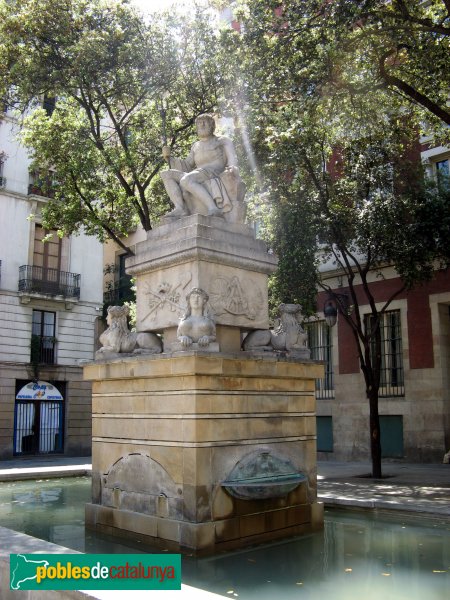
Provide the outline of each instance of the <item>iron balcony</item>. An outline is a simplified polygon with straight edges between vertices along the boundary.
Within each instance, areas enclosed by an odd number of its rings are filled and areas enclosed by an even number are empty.
[[[80,274],[66,272],[51,268],[24,265],[19,268],[19,292],[27,294],[40,294],[53,297],[58,296],[65,298],[80,298]]]

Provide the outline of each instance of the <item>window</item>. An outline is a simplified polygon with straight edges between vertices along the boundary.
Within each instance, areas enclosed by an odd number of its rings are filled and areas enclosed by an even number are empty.
[[[37,267],[41,267],[45,270],[50,269],[54,269],[61,270],[61,252],[62,240],[58,236],[56,231],[45,230],[41,225],[36,224],[35,229],[34,249],[33,258],[33,266]],[[48,234],[52,234],[51,238],[44,242],[43,240]]]
[[[448,189],[450,184],[449,185],[450,169],[450,163],[449,159],[447,159],[436,162],[436,171],[438,186],[444,189]]]
[[[133,281],[131,276],[126,273],[125,266],[125,262],[129,254],[118,255],[116,264],[107,265],[104,271],[105,275],[115,273],[114,282],[110,280],[106,282],[104,297],[104,303],[107,304],[117,303],[121,305],[125,302],[130,301],[135,301],[136,297],[135,290],[133,286]]]
[[[333,431],[332,416],[316,416],[317,434],[317,452],[333,452]]]
[[[119,255],[119,258],[118,280],[116,285],[118,292],[118,300],[121,301],[135,300],[135,294],[132,288],[133,286],[132,277],[126,273],[125,264],[126,258],[130,255],[126,254]]]
[[[325,378],[316,380],[316,398],[334,398],[334,379],[333,366],[332,339],[331,328],[327,325],[325,321],[317,321],[304,324],[308,334],[308,344],[311,351],[311,359],[324,361],[325,373]]]
[[[40,171],[34,171],[29,173],[29,177],[28,194],[38,195],[49,198],[55,198],[55,191],[58,185],[55,172],[52,170],[42,170]]]
[[[381,350],[381,367],[379,397],[404,396],[404,376],[402,347],[401,328],[400,311],[387,311],[380,316]],[[374,320],[371,315],[367,315],[365,320],[366,332],[370,329]],[[373,355],[375,351],[375,341],[372,341],[371,351]]]
[[[55,347],[56,343],[55,336],[56,313],[39,310],[33,310],[32,323],[31,356],[31,363],[44,364],[55,364]]]
[[[438,174],[443,174],[448,176],[450,174],[449,169],[449,161],[450,160],[446,159],[441,161],[436,162],[436,170]]]

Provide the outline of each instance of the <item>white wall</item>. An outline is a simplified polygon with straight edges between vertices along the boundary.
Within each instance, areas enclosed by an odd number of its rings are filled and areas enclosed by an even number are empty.
[[[33,299],[28,305],[21,304],[18,295],[0,292],[0,361],[10,363],[30,363],[30,348],[32,317],[32,310],[44,310],[56,313],[56,336],[57,340],[56,353],[56,362],[60,365],[77,365],[79,360],[92,360],[94,353],[94,323],[99,314],[94,305],[83,303],[75,304],[71,310],[66,310],[65,303],[42,299]]]
[[[101,243],[94,237],[82,234],[70,237],[70,266],[69,271],[73,273],[81,274],[81,285],[80,300],[82,301],[98,303],[100,306],[103,302],[103,248]]]
[[[18,290],[19,267],[28,263],[29,240],[30,224],[27,218],[30,212],[30,204],[27,199],[21,199],[0,191],[0,259],[2,263],[0,288],[3,290],[14,291]]]
[[[18,142],[18,137],[19,127],[16,121],[9,117],[5,117],[4,121],[0,121],[0,150],[6,154],[3,170],[3,175],[6,179],[6,189],[16,193],[26,195],[28,190],[29,176],[29,167],[30,161],[28,153],[25,147]]]
[[[25,363],[30,362],[30,349],[31,331],[32,313],[31,309],[20,305],[18,295],[0,293],[0,361]]]
[[[0,190],[0,258],[2,262],[0,286],[0,361],[7,363],[29,363],[32,316],[33,309],[56,312],[57,365],[76,365],[80,359],[92,360],[94,352],[94,323],[100,313],[95,309],[103,303],[103,250],[100,242],[83,234],[71,237],[67,245],[68,259],[63,269],[81,275],[81,286],[80,301],[68,307],[65,302],[43,297],[33,297],[28,304],[22,303],[18,294],[19,266],[32,264],[34,232],[34,222],[28,219],[31,212],[37,214],[46,200],[28,196],[29,167],[30,161],[26,149],[17,142],[18,125],[9,117],[0,122],[0,151],[6,154],[2,175],[6,180],[6,186]]]

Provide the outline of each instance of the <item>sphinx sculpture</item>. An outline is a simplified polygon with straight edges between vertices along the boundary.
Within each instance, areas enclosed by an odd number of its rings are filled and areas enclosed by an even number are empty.
[[[285,352],[290,355],[299,358],[310,359],[310,351],[307,345],[308,336],[301,324],[301,306],[297,304],[280,304],[279,308],[280,318],[280,323],[278,327],[272,330],[256,330],[249,333],[244,340],[242,346],[243,350],[251,351]]]
[[[214,320],[206,312],[206,305],[209,299],[208,294],[203,290],[199,288],[193,288],[190,293],[186,296],[187,308],[185,313],[179,324],[177,331],[177,339],[182,349],[188,349],[194,344],[203,349],[210,347],[211,343],[216,341],[216,329]]]
[[[245,187],[240,177],[235,149],[232,141],[227,136],[214,136],[215,122],[212,116],[208,114],[203,114],[196,118],[196,126],[199,140],[193,144],[189,155],[184,159],[173,157],[168,146],[163,146],[163,157],[169,164],[169,169],[160,173],[168,195],[175,208],[165,216],[171,218],[179,218],[196,212],[210,216],[224,217],[231,222],[243,222],[245,211],[244,199]]]
[[[126,354],[156,354],[162,352],[162,343],[160,338],[156,334],[144,332],[141,333],[131,332],[128,327],[127,320],[129,313],[129,308],[126,304],[122,306],[108,306],[107,319],[108,328],[100,335],[99,340],[102,346],[95,354],[95,359],[110,358],[114,358]]]

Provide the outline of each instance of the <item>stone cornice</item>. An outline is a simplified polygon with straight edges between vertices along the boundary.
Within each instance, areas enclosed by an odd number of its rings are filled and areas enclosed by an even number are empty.
[[[274,272],[278,262],[275,256],[268,253],[265,243],[260,240],[256,240],[251,229],[244,225],[228,224],[220,219],[211,219],[198,214],[164,225],[150,232],[147,240],[136,245],[136,255],[127,259],[127,271],[133,275],[144,272],[148,273],[159,269],[192,261],[199,260],[241,268],[265,274],[270,274]]]
[[[201,260],[234,267],[238,267],[252,271],[266,274],[270,274],[275,271],[277,264],[276,258],[269,255],[263,255],[251,254],[245,257],[241,255],[228,253],[214,248],[202,248],[198,246],[182,249],[173,249],[173,251],[162,256],[158,256],[158,252],[147,252],[145,256],[145,260],[139,264],[130,265],[127,261],[127,272],[133,275],[144,272],[146,273],[195,260]],[[270,260],[263,260],[266,258]]]

